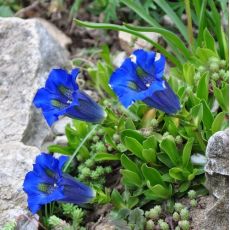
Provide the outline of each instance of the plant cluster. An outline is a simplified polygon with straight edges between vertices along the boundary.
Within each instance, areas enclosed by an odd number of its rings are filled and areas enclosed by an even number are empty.
[[[153,45],[160,53],[140,49],[133,52],[131,56],[126,58],[120,67],[114,70],[108,48],[104,47],[101,55],[103,59],[94,66],[84,66],[101,98],[101,106],[77,86],[76,79],[79,73],[79,69],[74,68],[70,73],[62,69],[52,69],[44,87],[38,90],[33,102],[36,107],[41,109],[49,127],[62,116],[67,116],[73,119],[72,124],[68,124],[65,131],[68,142],[66,146],[52,145],[48,147],[48,153],[41,153],[37,157],[32,171],[27,173],[23,187],[28,196],[28,206],[32,213],[40,212],[46,228],[84,229],[84,217],[87,213],[87,208],[97,204],[113,203],[114,210],[109,215],[112,222],[120,229],[156,229],[168,230],[173,223],[176,229],[189,230],[189,208],[174,202],[188,193],[191,208],[197,206],[196,197],[207,193],[204,184],[204,161],[196,158],[198,154],[205,159],[205,149],[209,137],[217,131],[224,129],[228,126],[228,46],[217,8],[222,7],[222,3],[215,4],[213,0],[199,2],[186,0],[185,5],[174,8],[164,0],[154,2],[171,18],[179,35],[159,25],[155,18],[148,15],[138,1],[121,0],[121,2],[138,14],[141,18],[151,25],[151,27],[140,27],[127,24],[119,25],[83,22],[75,19],[77,25],[93,28],[123,31],[144,39]],[[171,51],[151,40],[141,32],[155,32],[162,35]],[[176,9],[182,9],[186,12],[188,24],[187,28],[179,17]],[[167,59],[174,67],[167,76],[163,75]],[[55,159],[53,152],[65,155]],[[215,23],[215,31],[208,25]],[[194,33],[192,23],[198,31]],[[166,204],[168,211],[161,204]],[[61,205],[57,202],[68,203]]]

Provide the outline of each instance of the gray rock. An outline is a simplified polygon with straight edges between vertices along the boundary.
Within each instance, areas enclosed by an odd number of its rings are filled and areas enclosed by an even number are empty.
[[[207,161],[206,166],[205,164],[206,180],[206,186],[209,190],[216,198],[222,197],[228,190],[229,181],[228,183],[229,173],[229,136],[228,129],[224,131],[220,131],[216,133],[209,139],[206,151]]]
[[[71,124],[72,122],[72,120],[70,118],[66,117],[61,117],[57,122],[56,121],[52,127],[52,130],[55,136],[56,135],[64,135],[65,133],[65,128],[67,124]]]
[[[64,135],[62,136],[57,136],[54,140],[53,144],[63,145],[67,145],[68,141],[67,137]]]
[[[209,190],[210,196],[202,198],[200,198],[204,201],[202,205],[203,209],[196,209],[192,213],[192,221],[194,229],[209,230],[225,230],[229,229],[229,191],[229,165],[228,167],[229,160],[228,156],[229,152],[229,137],[228,130],[220,131],[216,133],[209,139],[206,151],[207,162],[205,166],[206,178],[206,186]]]
[[[6,223],[15,219],[19,220],[22,216],[27,216],[27,201],[26,194],[22,191],[22,186],[24,179],[26,173],[31,170],[36,156],[41,151],[34,146],[41,147],[42,143],[50,136],[51,130],[47,125],[40,111],[36,110],[32,105],[32,101],[36,92],[44,83],[50,70],[55,67],[63,67],[68,61],[68,54],[66,50],[60,46],[58,42],[52,37],[38,20],[34,19],[24,20],[17,18],[0,18],[0,51],[1,55],[0,68],[0,98],[1,102],[0,107],[0,170],[0,227]],[[19,227],[18,229],[33,229],[29,222],[26,228]]]
[[[47,31],[41,23],[35,19],[24,20],[17,18],[0,18],[0,51],[1,55],[0,68],[0,97],[1,101],[0,108],[1,112],[0,117],[0,127],[1,131],[0,136],[0,144],[13,141],[23,141],[24,143],[39,146],[41,145],[41,141],[49,133],[49,129],[45,123],[44,119],[32,109],[32,101],[37,89],[43,85],[50,69],[54,67],[59,67],[66,64],[68,55],[65,49],[60,46]],[[37,128],[41,127],[38,135]],[[34,129],[34,120],[36,126]]]
[[[23,192],[22,187],[24,179],[26,173],[31,170],[36,156],[40,151],[35,147],[27,146],[22,143],[16,142],[8,142],[8,143],[0,145],[0,214],[0,226],[2,226],[7,222],[22,215],[27,215],[27,198],[25,193]]]

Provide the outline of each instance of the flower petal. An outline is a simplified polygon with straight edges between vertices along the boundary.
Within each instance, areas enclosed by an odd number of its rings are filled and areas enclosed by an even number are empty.
[[[180,111],[180,103],[178,98],[172,90],[168,83],[165,81],[164,80],[165,88],[166,89],[159,91],[157,91],[152,94],[152,96],[148,97],[145,99],[143,101],[150,106],[156,108],[165,112],[168,114],[175,114],[179,109]]]
[[[70,75],[66,70],[62,69],[53,69],[50,73],[46,82],[45,88],[49,90],[51,92],[55,94],[60,94],[60,86],[66,87],[65,88],[73,91],[78,89],[78,86],[76,82],[76,78],[79,72],[79,69],[74,69]]]
[[[77,95],[79,105],[75,106],[69,106],[66,110],[66,115],[69,116],[69,117],[94,123],[98,123],[102,121],[105,117],[105,112],[101,106],[99,105],[94,101],[86,94],[83,92],[78,90],[76,93]]]
[[[59,186],[63,187],[63,193],[65,197],[66,198],[61,199],[61,201],[69,202],[71,203],[80,204],[90,202],[91,199],[95,197],[95,193],[93,189],[78,181],[73,177],[67,174],[63,174],[63,176],[58,183]]]
[[[142,49],[139,49],[133,52],[134,53],[132,54],[136,56],[136,64],[147,73],[151,76],[158,80],[162,79],[164,71],[166,61],[164,56],[158,53],[156,53],[152,51],[146,51]]]

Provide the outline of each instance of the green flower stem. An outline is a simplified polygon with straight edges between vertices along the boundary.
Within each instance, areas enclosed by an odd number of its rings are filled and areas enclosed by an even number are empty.
[[[94,126],[91,130],[85,137],[77,147],[69,160],[66,164],[63,170],[63,172],[67,172],[66,171],[70,165],[73,160],[74,159],[81,148],[88,139],[88,138],[92,137],[91,136],[99,125],[98,124]]]
[[[126,32],[135,36],[141,38],[145,40],[151,44],[158,49],[160,53],[162,53],[166,57],[173,63],[178,66],[181,66],[180,62],[164,48],[162,46],[155,42],[150,38],[146,36],[142,33],[137,32],[129,29],[123,26],[106,23],[98,23],[84,22],[77,19],[74,19],[74,22],[79,26],[91,28],[96,29],[108,29],[117,31],[121,31]]]
[[[190,0],[185,0],[185,8],[187,16],[187,25],[188,35],[190,43],[190,47],[192,48],[194,39],[193,34],[192,19],[191,15]]]

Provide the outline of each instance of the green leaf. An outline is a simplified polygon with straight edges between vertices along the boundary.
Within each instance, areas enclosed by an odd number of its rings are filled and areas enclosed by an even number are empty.
[[[4,5],[0,6],[0,17],[12,17],[14,14],[10,7],[9,6],[5,6]]]
[[[121,31],[126,32],[142,39],[148,42],[152,45],[157,49],[158,49],[160,53],[161,53],[167,58],[172,61],[175,65],[179,65],[180,67],[180,62],[169,52],[162,46],[155,42],[150,38],[141,33],[128,29],[127,28],[123,26],[106,23],[100,23],[84,22],[77,19],[74,19],[74,23],[75,21],[76,25],[86,27],[97,29],[108,29],[117,31]]]
[[[156,149],[157,147],[157,141],[155,136],[153,135],[149,137],[143,142],[143,148],[146,149],[153,148],[151,149]]]
[[[184,192],[188,190],[191,184],[191,182],[190,181],[186,181],[184,182],[180,185],[180,186],[178,190],[180,191],[178,192]]]
[[[125,143],[125,138],[127,137],[131,137],[135,139],[139,142],[142,143],[145,139],[142,135],[135,130],[127,129],[121,132],[121,140],[124,145]]]
[[[162,179],[161,175],[156,169],[149,167],[145,164],[143,164],[141,168],[143,174],[146,180],[149,181],[151,186],[158,185],[156,184],[160,184],[164,186],[165,184],[163,180]]]
[[[218,55],[214,52],[211,50],[206,48],[202,48],[198,47],[196,50],[196,52],[195,52],[197,57],[199,58],[200,64],[202,64],[206,65],[207,61],[210,57],[217,57],[218,59]]]
[[[185,180],[184,172],[183,169],[182,169],[178,167],[173,167],[175,168],[171,168],[169,171],[169,175],[173,178],[177,180]]]
[[[203,104],[201,103],[191,108],[190,113],[192,117],[193,122],[196,127],[198,127],[203,117]]]
[[[202,100],[201,102],[203,106],[203,118],[204,118],[206,119],[202,119],[202,121],[204,124],[207,130],[211,129],[212,124],[214,119],[211,111],[205,100]]]
[[[136,128],[132,120],[133,119],[128,118],[125,123],[125,128],[127,129],[136,130]]]
[[[155,185],[156,186],[151,186],[151,185],[147,183],[148,186],[150,191],[152,191],[148,194],[150,194],[154,197],[158,198],[159,199],[169,199],[167,198],[171,197],[172,193],[172,189],[170,184],[169,188],[166,188],[159,184]]]
[[[143,159],[142,153],[143,149],[143,146],[135,139],[131,137],[125,137],[125,145],[129,151],[130,150],[134,155],[136,155],[138,158]]]
[[[129,157],[124,154],[122,154],[121,159],[121,164],[124,168],[137,174],[140,176],[141,176],[141,172],[140,168],[136,165],[136,163],[132,161]]]
[[[147,163],[156,163],[156,153],[155,149],[150,148],[148,149],[143,149],[142,154],[143,157]]]
[[[222,127],[225,121],[225,112],[220,112],[215,118],[212,125],[211,129],[213,134],[216,132],[220,131],[221,129],[222,131]]]
[[[51,146],[48,146],[48,152],[51,153],[59,153],[67,155],[73,155],[71,154],[75,151],[74,150],[72,147],[68,146],[53,145],[49,145]]]
[[[139,15],[140,17],[151,25],[155,26],[159,26],[159,24],[154,18],[147,14],[142,5],[135,1],[131,0],[120,0],[120,1],[131,9]]]
[[[213,83],[213,89],[214,95],[222,109],[224,111],[228,112],[228,96],[226,97],[225,98],[221,90],[222,89],[220,89],[216,87],[214,81]]]
[[[120,209],[125,208],[125,205],[122,197],[119,192],[115,189],[114,188],[111,194],[111,201],[114,206],[116,209]]]
[[[204,28],[205,28],[206,20],[206,16],[205,18],[207,10],[206,8],[207,2],[207,0],[203,0],[202,3],[201,10],[200,8],[199,21],[199,28],[197,38],[197,46],[201,46]]]
[[[183,75],[186,83],[187,83],[192,86],[194,85],[194,84],[195,68],[193,64],[189,63],[185,63],[183,66]]]
[[[128,186],[134,186],[141,187],[142,185],[142,181],[140,177],[138,176],[139,175],[131,171],[127,170],[121,170],[121,173],[123,177],[122,179],[124,184]]]
[[[198,83],[197,92],[196,94],[198,98],[203,99],[207,101],[208,100],[209,90],[209,78],[208,73],[206,73],[202,75]]]
[[[180,161],[180,157],[181,158],[176,147],[175,141],[168,138],[164,138],[160,144],[160,148],[167,154],[171,161],[174,165],[178,165]]]
[[[211,34],[208,30],[206,27],[203,33],[204,40],[205,44],[205,47],[215,52],[216,54],[217,52],[215,44],[215,40]]]
[[[115,154],[101,153],[97,153],[94,158],[96,162],[97,161],[109,161],[120,160],[120,154]]]
[[[191,152],[194,140],[194,138],[190,138],[187,142],[185,146],[184,147],[183,151],[182,160],[183,167],[187,168],[188,165],[190,161]]]
[[[157,153],[157,157],[159,160],[161,162],[169,168],[172,168],[174,165],[167,154],[163,153],[159,153],[158,155]]]
[[[166,41],[166,42],[169,41],[177,47],[188,60],[191,56],[191,54],[190,52],[186,47],[184,44],[184,42],[174,33],[166,29],[155,26],[153,27],[151,27],[135,26],[128,24],[124,24],[127,28],[135,31],[148,32],[153,32],[161,34]]]
[[[180,32],[187,42],[189,41],[188,35],[187,33],[187,29],[183,22],[182,21],[172,9],[168,3],[167,1],[163,0],[155,0],[154,2],[158,4],[162,10],[166,13],[166,15],[170,17],[172,21],[173,21]]]

